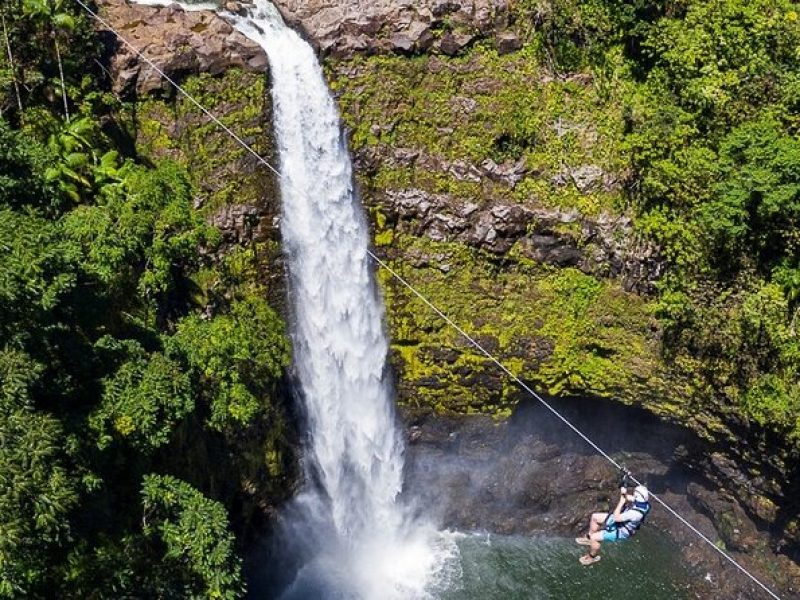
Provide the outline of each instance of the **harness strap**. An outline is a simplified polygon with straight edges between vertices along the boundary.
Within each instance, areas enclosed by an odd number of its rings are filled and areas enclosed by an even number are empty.
[[[639,505],[634,505],[626,508],[626,510],[634,510],[642,514],[642,518],[637,521],[627,521],[619,522],[613,521],[613,514],[609,514],[606,520],[606,530],[611,533],[615,533],[617,539],[619,539],[621,529],[625,529],[629,536],[633,536],[644,522],[646,517],[650,511],[650,506],[648,502],[645,506]]]
[[[644,522],[646,517],[650,511],[649,503],[642,506],[638,503],[630,508],[630,510],[634,510],[638,512],[643,516],[639,521],[626,521],[623,525],[631,536],[636,533]]]

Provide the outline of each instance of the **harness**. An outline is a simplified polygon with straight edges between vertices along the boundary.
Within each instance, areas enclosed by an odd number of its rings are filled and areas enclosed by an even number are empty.
[[[617,538],[619,538],[620,530],[624,529],[628,534],[628,536],[633,536],[639,529],[644,522],[651,508],[649,502],[634,502],[633,505],[628,506],[625,510],[634,510],[638,512],[642,515],[642,519],[635,521],[627,521],[619,523],[614,522],[607,525],[607,531],[616,533]],[[609,515],[609,520],[613,519],[613,515]]]

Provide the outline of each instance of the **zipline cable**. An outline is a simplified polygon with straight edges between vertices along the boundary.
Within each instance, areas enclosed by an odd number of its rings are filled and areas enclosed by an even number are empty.
[[[367,254],[378,264],[421,300],[435,313],[460,334],[475,348],[484,355],[516,383],[538,401],[600,455],[621,471],[626,470],[619,463],[562,415],[549,403],[510,370],[476,340],[437,307],[404,278],[370,250],[366,249]],[[78,4],[158,73],[178,91],[262,164],[280,178],[281,173],[264,158],[171,78],[140,50],[131,43],[107,22],[81,0],[74,0]],[[651,492],[650,495],[671,514],[697,535],[775,600],[782,599],[740,564],[659,497]],[[643,484],[630,474],[630,479],[638,485]],[[304,195],[302,191],[295,189],[296,194]]]

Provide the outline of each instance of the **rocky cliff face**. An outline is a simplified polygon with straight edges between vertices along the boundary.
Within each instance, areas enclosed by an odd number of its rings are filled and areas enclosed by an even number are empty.
[[[458,242],[483,250],[501,259],[516,245],[519,256],[544,265],[579,268],[582,272],[600,277],[621,278],[626,290],[648,291],[660,275],[662,267],[657,248],[644,242],[637,243],[630,218],[621,215],[601,214],[594,218],[581,215],[575,210],[524,207],[517,204],[497,203],[486,206],[412,188],[386,191],[380,200],[387,216],[386,224],[398,231],[418,236],[423,235],[436,242]]]
[[[122,0],[99,0],[97,4],[104,20],[167,75],[176,79],[205,73],[218,76],[234,66],[255,73],[263,73],[267,66],[267,59],[262,49],[237,31],[212,11],[186,12],[178,6],[154,7],[131,4]],[[144,95],[157,91],[171,96],[176,92],[163,77],[127,45],[119,41],[112,32],[100,25],[99,32],[109,49],[110,67],[114,91],[125,98],[134,93]]]
[[[186,166],[198,189],[196,206],[208,214],[209,220],[223,229],[226,243],[250,243],[253,239],[266,241],[273,229],[271,221],[277,209],[274,177],[264,167],[195,105],[176,91],[160,72],[181,85],[205,107],[266,158],[273,161],[271,110],[267,87],[268,61],[262,49],[237,31],[213,11],[185,11],[177,5],[158,7],[131,4],[124,0],[99,0],[100,16],[157,67],[158,71],[102,24],[97,27],[106,47],[106,59],[114,92],[127,101],[130,112],[122,117],[134,138],[137,152],[144,158],[170,158]]]
[[[445,526],[460,529],[529,535],[558,533],[570,537],[584,533],[590,513],[609,510],[615,504],[619,473],[575,436],[566,436],[542,406],[524,403],[512,419],[499,424],[486,417],[411,417],[408,484],[423,506],[436,507]],[[800,581],[800,567],[786,556],[770,553],[773,533],[760,529],[743,507],[742,499],[706,477],[723,458],[684,427],[665,425],[648,413],[594,400],[553,401],[581,429],[592,432],[593,439],[634,472],[655,493],[710,538],[723,545],[742,564],[785,597],[795,597]],[[748,600],[761,597],[763,592],[656,503],[640,535],[670,535],[689,571],[700,574],[690,582],[689,598]],[[626,436],[619,435],[621,422],[627,423]]]
[[[344,0],[334,1],[277,0],[275,4],[289,23],[302,30],[324,55],[349,56],[358,51],[372,54],[392,52],[401,53],[438,52],[448,55],[455,55],[481,37],[496,36],[498,47],[505,52],[520,47],[519,39],[508,28],[508,2],[504,0],[424,0],[418,1],[376,0]]]

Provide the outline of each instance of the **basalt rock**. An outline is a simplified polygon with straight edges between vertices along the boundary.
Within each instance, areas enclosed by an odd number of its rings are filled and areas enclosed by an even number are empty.
[[[504,0],[421,0],[414,2],[406,0],[373,0],[369,2],[358,0],[276,0],[275,4],[289,23],[302,30],[321,53],[337,56],[347,56],[357,52],[374,53],[409,53],[430,51],[450,55],[456,55],[479,37],[487,37],[506,31],[508,24],[508,2]],[[509,52],[518,48],[512,32],[498,40],[498,46]]]
[[[516,243],[523,256],[542,263],[563,267],[575,267],[585,272],[604,277],[622,277],[627,290],[646,291],[660,275],[662,263],[656,248],[636,238],[630,218],[603,214],[593,218],[582,216],[576,212],[544,208],[528,208],[515,204],[491,203],[481,206],[472,202],[457,201],[445,194],[430,194],[418,189],[385,191],[381,202],[392,222],[416,235],[424,235],[436,241],[459,241],[499,256],[506,255]]]
[[[496,44],[498,53],[502,55],[517,51],[522,48],[522,41],[514,31],[504,31],[496,37]]]
[[[141,58],[103,25],[98,25],[98,30],[106,46],[106,54],[114,92],[123,97],[156,92],[172,94],[173,89],[159,71],[174,79],[200,73],[220,74],[232,66],[255,72],[264,72],[268,64],[266,55],[259,46],[245,37],[212,11],[185,11],[177,5],[158,7],[129,4],[123,0],[98,0],[98,6],[105,21],[150,60],[158,70]]]
[[[566,168],[554,175],[551,180],[552,184],[557,187],[562,187],[573,184],[577,190],[583,194],[587,194],[598,191],[611,192],[621,189],[623,182],[623,177],[613,173],[608,173],[598,166],[594,165],[583,165],[575,168]],[[560,122],[554,127],[564,127]]]
[[[208,222],[219,230],[222,236],[222,250],[235,246],[244,246],[254,241],[263,241],[267,236],[264,225],[267,215],[267,211],[264,207],[242,204],[224,205],[208,218]]]

